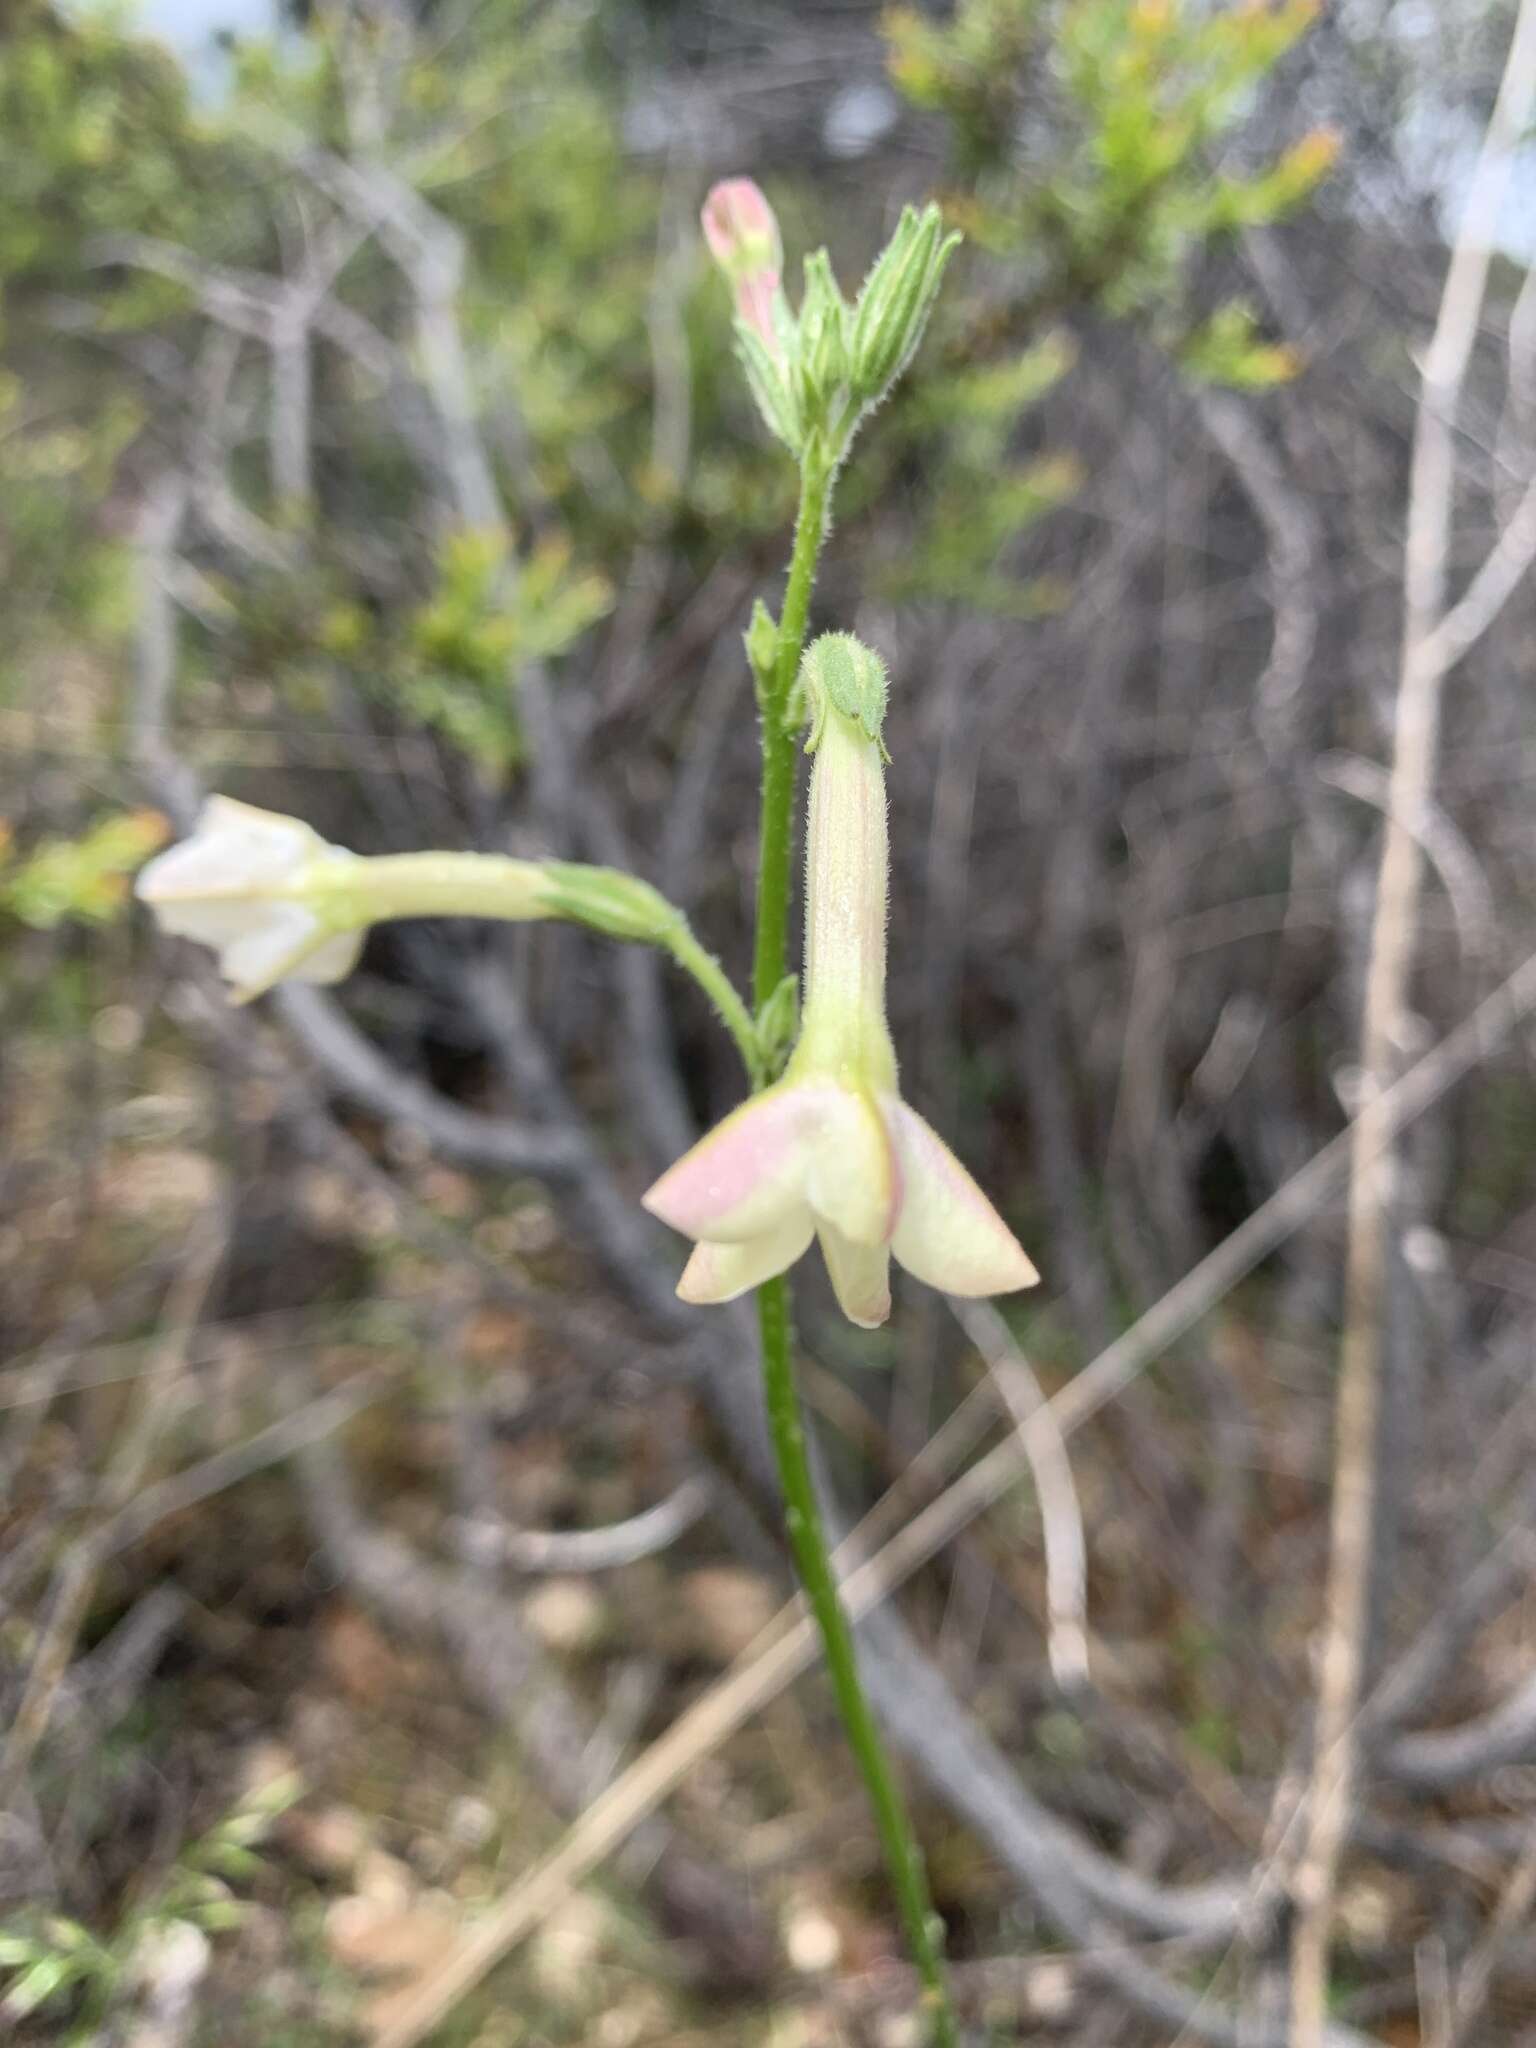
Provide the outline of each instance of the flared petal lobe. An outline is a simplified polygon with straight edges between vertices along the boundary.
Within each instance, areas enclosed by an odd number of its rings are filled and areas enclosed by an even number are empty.
[[[898,1097],[892,1096],[883,1105],[894,1140],[902,1177],[902,1200],[891,1247],[898,1262],[913,1276],[939,1290],[958,1296],[989,1296],[1035,1286],[1039,1274],[985,1194],[930,1126]]]
[[[813,1234],[810,1212],[802,1207],[788,1214],[777,1226],[742,1244],[719,1244],[702,1241],[695,1246],[676,1289],[681,1300],[704,1306],[731,1301],[786,1270],[807,1251]]]
[[[855,1244],[832,1224],[820,1222],[817,1233],[833,1291],[842,1312],[857,1326],[868,1329],[879,1327],[889,1318],[891,1304],[889,1281],[890,1248],[884,1240],[874,1245]]]
[[[275,904],[264,906],[259,917],[219,952],[220,971],[233,986],[236,999],[268,989],[303,964],[318,946],[326,945],[326,935],[314,915],[298,905]]]
[[[835,1089],[782,1082],[747,1101],[712,1130],[657,1181],[641,1199],[651,1213],[684,1235],[718,1244],[744,1244],[780,1224],[792,1210],[804,1206],[807,1177],[816,1140],[834,1106]]]
[[[335,934],[306,950],[303,956],[288,970],[294,979],[316,985],[333,985],[346,979],[355,969],[363,951],[365,932],[358,931]]]
[[[892,1134],[872,1094],[866,1090],[834,1086],[826,1088],[827,1104],[810,1147],[805,1189],[812,1210],[854,1244],[868,1247],[889,1243],[902,1191]]]

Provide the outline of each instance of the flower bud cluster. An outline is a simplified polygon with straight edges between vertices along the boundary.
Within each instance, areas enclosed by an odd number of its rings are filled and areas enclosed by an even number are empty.
[[[824,248],[805,258],[803,295],[798,315],[791,310],[780,282],[781,243],[771,207],[752,181],[736,179],[714,188],[702,216],[707,246],[736,290],[738,349],[751,391],[766,425],[801,460],[816,439],[834,464],[844,456],[862,416],[885,398],[908,364],[921,338],[959,234],[945,232],[937,205],[907,209],[852,306],[842,295]]]

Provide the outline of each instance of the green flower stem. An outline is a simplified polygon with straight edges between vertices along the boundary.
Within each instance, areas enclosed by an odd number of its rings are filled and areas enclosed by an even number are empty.
[[[754,1089],[764,1084],[765,1062],[756,1026],[744,1001],[721,966],[696,937],[683,913],[639,878],[600,867],[532,861],[481,853],[432,852],[349,858],[318,863],[304,871],[291,892],[317,910],[337,931],[356,930],[377,922],[416,916],[471,916],[502,921],[561,920],[585,924],[611,937],[660,946],[699,985],[735,1041]]]
[[[794,542],[772,671],[761,692],[762,773],[753,993],[759,1011],[776,990],[786,971],[798,755],[797,737],[785,728],[785,710],[800,667],[818,559],[825,534],[835,469],[818,440],[813,440],[804,457]]]
[[[821,1635],[840,1716],[866,1785],[908,1945],[919,1974],[931,2048],[956,2048],[958,2036],[944,1971],[941,1924],[932,1909],[921,1850],[859,1675],[852,1633],[842,1608],[810,1470],[792,1356],[792,1294],[785,1276],[759,1286],[757,1297],[767,1411],[785,1505],[787,1531],[799,1576]],[[792,556],[771,674],[760,679],[762,766],[754,996],[759,1013],[786,974],[798,743],[785,726],[785,710],[800,667],[820,547],[826,530],[835,465],[815,442],[802,463],[800,498]]]
[[[757,1297],[768,1415],[785,1501],[786,1526],[801,1581],[820,1631],[839,1712],[866,1785],[905,1934],[923,1988],[921,1996],[933,2048],[956,2048],[958,2038],[942,1954],[942,1925],[932,1907],[920,1848],[859,1675],[852,1632],[841,1604],[808,1461],[803,1423],[792,1363],[791,1293],[782,1275],[759,1286]]]
[[[767,1078],[766,1063],[756,1025],[736,987],[718,961],[699,941],[680,912],[678,925],[663,943],[677,964],[689,973],[711,1002],[739,1049],[754,1093],[763,1086]]]

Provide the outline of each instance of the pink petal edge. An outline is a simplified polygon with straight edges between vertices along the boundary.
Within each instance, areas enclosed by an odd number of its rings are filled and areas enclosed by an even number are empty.
[[[646,1210],[685,1235],[718,1243],[742,1243],[758,1236],[782,1220],[789,1208],[802,1200],[813,1141],[826,1112],[827,1089],[779,1083],[731,1113],[655,1182],[640,1199]]]

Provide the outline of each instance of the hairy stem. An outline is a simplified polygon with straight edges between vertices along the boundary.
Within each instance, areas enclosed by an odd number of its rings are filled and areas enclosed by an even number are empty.
[[[811,1475],[792,1360],[790,1288],[782,1276],[760,1286],[757,1295],[768,1416],[784,1495],[786,1526],[801,1582],[821,1635],[838,1708],[867,1789],[907,1941],[923,1988],[922,1998],[933,2048],[956,2048],[958,2037],[949,1999],[941,1946],[942,1926],[932,1908],[921,1852],[858,1672],[852,1632],[842,1607]]]
[[[772,671],[763,683],[761,695],[762,769],[753,997],[759,1011],[776,990],[786,970],[798,749],[795,737],[785,729],[785,709],[799,669],[820,548],[825,534],[834,470],[818,443],[813,443],[804,460],[794,542]]]
[[[701,943],[684,920],[668,938],[665,947],[677,964],[692,977],[713,1005],[738,1047],[753,1091],[762,1087],[767,1077],[761,1044],[755,1023],[738,990],[717,959]]]

